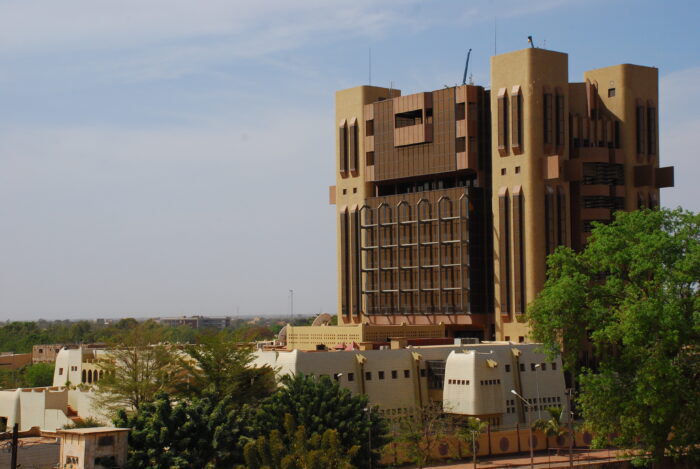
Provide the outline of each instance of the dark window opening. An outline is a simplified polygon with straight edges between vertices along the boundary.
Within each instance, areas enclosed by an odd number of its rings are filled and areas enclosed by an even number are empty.
[[[374,121],[373,119],[371,120],[367,120],[366,122],[365,131],[365,135],[368,136],[374,136]]]
[[[378,379],[383,380],[385,376],[384,371],[379,371],[378,374]]]
[[[348,373],[348,381],[350,382],[354,381],[354,373]]]
[[[114,436],[110,435],[106,436],[99,437],[98,442],[98,446],[110,446],[114,444]]]
[[[596,196],[587,196],[583,198],[583,208],[603,208],[617,210],[624,210],[624,197]]]
[[[466,150],[466,138],[464,137],[459,137],[457,139],[456,137],[455,147],[455,151],[458,153],[467,151]]]
[[[445,176],[445,175],[429,178],[405,182],[377,184],[378,196],[386,196],[435,190],[449,189],[457,187],[474,187],[475,183],[475,174],[464,173],[457,176]]]
[[[445,361],[439,360],[427,360],[426,363],[428,371],[428,389],[444,389],[445,367]]]
[[[648,155],[656,155],[656,109],[651,107],[647,109],[647,118],[648,124],[647,135],[647,139]]]
[[[366,152],[366,164],[367,166],[371,166],[374,165],[374,151],[369,151],[371,152]]]
[[[466,104],[464,103],[457,103],[455,109],[455,120],[464,120],[466,117]]]
[[[392,369],[391,374],[392,379],[397,379],[398,375],[397,370],[393,370]]]
[[[552,106],[552,94],[548,93],[544,93],[544,110],[543,108],[544,115],[543,129],[544,135],[544,144],[551,144],[553,139],[552,138],[553,125]]]
[[[624,168],[622,164],[596,163],[583,163],[583,185],[624,185]]]
[[[511,370],[511,366],[508,364],[506,364],[505,367],[505,372],[510,372]]]
[[[609,88],[608,91],[608,97],[615,97],[616,93],[616,89],[614,88]]]
[[[410,378],[410,370],[406,369],[405,371],[404,369],[404,377],[406,378]]]
[[[365,372],[365,377],[366,381],[368,381],[372,379],[372,373],[370,372]]]
[[[418,125],[423,123],[423,110],[419,109],[419,110],[410,111],[402,113],[395,114],[395,128],[401,128],[409,126]],[[432,117],[432,111],[430,115]]]

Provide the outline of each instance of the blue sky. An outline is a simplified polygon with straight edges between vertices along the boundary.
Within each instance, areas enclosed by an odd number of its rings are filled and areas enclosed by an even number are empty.
[[[334,183],[333,91],[368,83],[368,49],[372,49],[372,84],[399,88],[406,94],[460,83],[467,49],[473,48],[470,67],[475,83],[487,86],[489,56],[526,47],[529,34],[538,46],[569,53],[570,80],[580,80],[584,70],[622,63],[656,66],[660,71],[660,140],[662,165],[676,165],[676,187],[662,193],[662,204],[700,211],[697,136],[700,131],[700,3],[688,1],[488,0],[484,1],[299,1],[69,0],[0,1],[0,320],[199,314],[269,314],[289,312],[288,289],[294,289],[296,312],[336,312],[334,207],[327,205],[327,186]]]

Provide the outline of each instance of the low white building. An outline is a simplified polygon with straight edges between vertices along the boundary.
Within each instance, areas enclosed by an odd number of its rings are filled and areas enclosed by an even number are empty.
[[[478,344],[443,346],[419,346],[396,349],[322,352],[284,351],[257,351],[255,365],[271,365],[280,375],[300,373],[329,376],[353,392],[367,394],[372,404],[379,406],[382,412],[389,417],[401,415],[431,401],[442,401],[444,412],[479,417],[497,425],[508,426],[527,422],[527,411],[533,412],[532,419],[547,416],[543,411],[549,407],[565,408],[565,383],[560,359],[550,360],[538,350],[538,344],[516,344],[504,342],[489,342]],[[529,402],[530,406],[523,404],[510,390],[514,390]]]

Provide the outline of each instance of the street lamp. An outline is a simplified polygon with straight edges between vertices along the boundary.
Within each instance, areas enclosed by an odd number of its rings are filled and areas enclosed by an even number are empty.
[[[476,440],[479,433],[479,431],[473,428],[472,433],[472,445],[473,463],[474,469],[478,468],[477,467],[477,457]],[[476,421],[480,423],[480,419],[476,417]]]
[[[371,426],[372,423],[371,418],[372,407],[367,407],[363,409],[363,410],[368,413],[368,419],[369,423],[368,428],[369,428],[368,437],[369,459],[369,469],[372,469],[372,459]]]
[[[540,363],[539,363],[535,365],[535,378],[537,393],[537,403],[538,419],[540,420],[542,419],[541,414],[541,402],[539,384],[538,374],[537,371],[542,368]]]
[[[534,455],[533,432],[531,422],[532,405],[524,398],[515,391],[516,390],[511,389],[511,393],[517,397],[524,403],[529,407],[528,412],[527,412],[529,432],[530,459],[530,465],[531,469],[534,469]]]

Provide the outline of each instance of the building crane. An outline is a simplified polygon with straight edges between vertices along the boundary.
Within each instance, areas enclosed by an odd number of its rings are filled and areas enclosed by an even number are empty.
[[[470,54],[472,50],[470,47],[466,60],[466,61],[463,78],[462,85],[465,85],[467,77]]]

